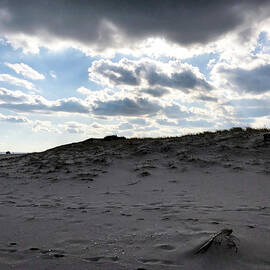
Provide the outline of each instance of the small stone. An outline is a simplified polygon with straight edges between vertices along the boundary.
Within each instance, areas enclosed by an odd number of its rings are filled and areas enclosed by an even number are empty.
[[[145,171],[141,173],[140,176],[145,177],[150,175],[151,174],[147,171]]]

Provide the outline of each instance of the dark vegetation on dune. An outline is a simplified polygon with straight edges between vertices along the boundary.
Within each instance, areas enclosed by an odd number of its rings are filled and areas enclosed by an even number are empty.
[[[113,135],[107,136],[103,138],[90,138],[84,141],[77,143],[73,143],[56,147],[43,152],[68,149],[70,147],[77,147],[82,150],[87,150],[87,146],[92,144],[95,145],[110,145],[110,146],[123,144],[130,145],[142,144],[146,142],[157,142],[164,143],[168,142],[191,143],[198,143],[202,145],[210,143],[214,139],[213,143],[216,142],[220,142],[221,140],[240,139],[244,140],[254,135],[262,134],[262,136],[266,133],[270,133],[270,129],[266,128],[257,129],[251,128],[247,128],[235,127],[228,130],[206,131],[201,133],[189,134],[181,136],[165,137],[154,138],[148,137],[142,137],[138,138],[136,137],[128,139],[124,137],[118,137],[117,135]]]

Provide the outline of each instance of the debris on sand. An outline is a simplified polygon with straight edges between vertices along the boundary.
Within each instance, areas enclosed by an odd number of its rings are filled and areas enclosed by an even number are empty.
[[[239,240],[234,236],[232,234],[233,230],[231,229],[222,229],[221,231],[215,234],[209,239],[200,246],[198,250],[196,250],[195,254],[204,253],[213,245],[211,244],[219,245],[223,244],[224,245],[228,248],[234,248],[236,253],[238,250],[238,245],[236,241],[237,240]]]

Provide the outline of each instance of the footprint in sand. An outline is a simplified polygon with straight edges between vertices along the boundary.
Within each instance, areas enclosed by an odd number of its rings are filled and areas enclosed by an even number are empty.
[[[96,257],[85,258],[83,259],[89,261],[93,262],[106,261],[110,261],[115,262],[119,260],[119,257],[117,256],[106,257],[104,256],[98,256]]]
[[[175,184],[179,183],[179,181],[177,180],[170,180],[167,182]]]
[[[120,215],[122,216],[131,217],[132,215],[133,214],[125,213],[121,212]]]
[[[39,251],[40,249],[36,247],[30,247],[29,250],[32,251]]]
[[[61,258],[65,257],[65,255],[63,251],[50,249],[48,250],[40,250],[41,255],[42,253],[41,257],[42,259],[46,259]]]
[[[148,172],[148,171],[144,171],[140,173],[139,176],[144,177],[152,175]]]
[[[140,259],[140,262],[148,264],[153,264],[158,263],[161,261],[158,259]]]
[[[173,263],[172,261],[168,260],[151,259],[150,259],[140,259],[140,263],[141,262],[145,264],[153,264],[168,265],[172,265]]]
[[[2,248],[1,247],[0,252],[9,253],[14,253],[18,251],[17,249],[13,248]]]
[[[168,244],[160,244],[155,246],[157,249],[160,249],[168,251],[174,250],[177,248],[173,246]]]

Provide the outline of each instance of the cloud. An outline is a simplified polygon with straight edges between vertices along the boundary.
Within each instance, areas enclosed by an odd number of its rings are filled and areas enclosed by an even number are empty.
[[[206,95],[200,95],[196,97],[198,100],[209,102],[217,102],[218,100],[218,98]]]
[[[161,86],[168,87],[176,89],[180,89],[186,92],[197,87],[199,87],[206,90],[211,90],[212,88],[209,83],[208,83],[203,79],[197,78],[195,74],[190,70],[184,70],[180,72],[174,72],[169,75],[167,74],[158,73],[158,72],[152,69],[146,71],[146,78],[150,86]]]
[[[38,132],[42,131],[51,132],[59,133],[59,134],[61,133],[59,129],[55,128],[50,121],[36,120],[35,121],[31,121],[32,129],[34,132]]]
[[[150,88],[146,89],[143,89],[140,91],[154,97],[161,97],[165,95],[170,93],[167,89],[159,88]]]
[[[238,118],[252,118],[268,116],[270,115],[270,98],[268,97],[263,97],[261,98],[251,98],[233,99],[223,104],[226,106],[231,106],[234,112],[236,120]]]
[[[97,123],[95,123],[91,125],[92,128],[99,129],[103,127]]]
[[[77,91],[79,93],[83,95],[90,96],[92,93],[92,91],[87,88],[82,86],[83,87],[78,88]]]
[[[124,64],[125,60],[121,60],[120,63],[114,63],[108,60],[97,60],[99,61],[94,61],[92,65],[89,69],[90,74],[90,78],[95,78],[99,81],[102,82],[103,79],[114,85],[131,85],[133,86],[138,85],[140,80],[133,70],[128,68],[128,67],[125,63]]]
[[[57,75],[56,74],[52,69],[49,73],[52,78],[55,79],[57,78]]]
[[[29,0],[26,5],[20,1],[0,1],[0,24],[1,32],[7,35],[17,36],[22,33],[31,37],[40,37],[45,45],[55,40],[71,41],[75,43],[93,47],[97,50],[103,50],[109,47],[123,47],[123,43],[131,45],[138,40],[144,40],[150,37],[160,37],[182,45],[187,45],[200,43],[205,44],[221,37],[227,33],[241,29],[240,37],[244,40],[255,22],[259,22],[269,14],[269,0],[244,0],[236,1],[232,0],[222,1],[175,1],[151,0],[146,3],[143,1],[99,0],[90,5],[89,1],[81,0],[77,1],[69,0],[48,1],[36,0]]]
[[[63,129],[69,133],[72,134],[81,134],[85,132],[88,127],[87,125],[76,122],[67,122],[65,123],[60,125],[62,129]]]
[[[179,127],[193,128],[197,127],[197,128],[201,127],[199,128],[211,128],[215,127],[215,123],[213,122],[208,121],[204,120],[188,120],[182,119],[184,120],[179,120],[178,123]]]
[[[45,78],[46,77],[42,74],[38,72],[29,66],[23,63],[18,63],[14,64],[8,63],[7,62],[4,64],[13,70],[18,74],[20,74],[25,77],[34,80],[44,80]]]
[[[29,125],[32,129],[32,130],[36,132],[43,131],[52,132],[61,133],[55,126],[54,128],[52,124],[50,121],[34,120],[34,121],[24,116],[12,115],[4,115],[0,113],[0,122],[5,122],[17,125],[18,124],[25,124]]]
[[[148,125],[148,122],[143,118],[137,118],[133,119],[130,119],[129,122],[136,125],[144,126]]]
[[[124,123],[120,125],[119,125],[118,129],[121,130],[128,130],[133,128],[133,126],[129,123]]]
[[[179,124],[178,123],[173,121],[169,121],[168,119],[157,119],[156,121],[159,125],[168,126],[175,127],[179,127]]]
[[[93,114],[97,115],[112,116],[120,115],[125,116],[133,116],[148,115],[155,114],[159,111],[161,110],[161,106],[156,103],[152,102],[147,99],[143,98],[138,98],[134,100],[129,98],[125,98],[123,99],[118,100],[98,101],[100,100],[95,101],[95,104],[92,109]]]
[[[14,91],[8,90],[4,88],[0,88],[0,101],[4,103],[23,103],[28,101],[29,95],[22,93],[24,92],[18,91]]]
[[[89,69],[89,76],[90,80],[112,87],[117,86],[133,87],[140,87],[142,91],[154,96],[158,97],[168,93],[168,90],[163,88],[177,89],[187,93],[188,93],[192,90],[211,91],[212,87],[206,80],[203,75],[199,71],[199,69],[188,64],[185,64],[178,61],[169,61],[168,63],[164,63],[148,59],[134,60],[129,60],[124,58],[117,62],[113,62],[109,60],[102,60],[94,61],[92,65]]]
[[[53,103],[50,107],[52,111],[59,111],[73,113],[89,113],[89,109],[88,106],[84,105],[81,100],[78,99],[74,97],[70,97],[72,98],[67,98],[58,100]]]
[[[188,112],[181,109],[180,106],[176,105],[177,104],[173,104],[168,106],[163,109],[164,114],[169,118],[180,119],[188,118],[193,116],[194,114],[192,112]]]
[[[223,76],[232,87],[234,89],[240,92],[243,92],[255,94],[261,94],[270,91],[270,64],[266,64],[255,67],[251,69],[247,69],[239,67],[231,68],[224,66],[219,66],[216,71]]]
[[[11,123],[17,124],[24,123],[30,123],[29,119],[25,117],[17,116],[13,116],[7,115],[7,116],[0,113],[0,121]]]
[[[23,92],[19,91],[13,91],[5,89],[0,89],[0,108],[3,108],[15,111],[24,112],[33,112],[46,113],[59,112],[76,113],[85,114],[89,113],[89,107],[81,100],[74,97],[70,98],[59,99],[54,101],[50,101],[41,96],[24,94]]]
[[[0,74],[0,82],[4,82],[13,85],[23,87],[29,90],[36,90],[34,85],[30,82],[29,81],[17,78],[8,74]]]

